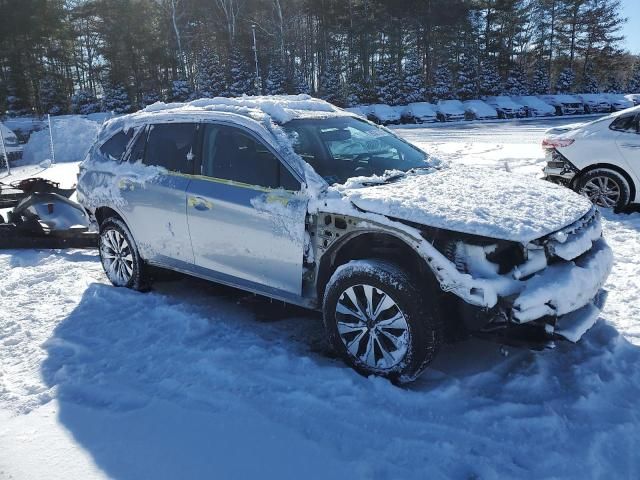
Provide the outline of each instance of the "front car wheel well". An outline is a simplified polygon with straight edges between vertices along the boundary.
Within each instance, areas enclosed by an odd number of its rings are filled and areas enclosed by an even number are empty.
[[[94,216],[99,226],[103,223],[106,219],[114,217],[119,219],[123,222],[123,219],[116,211],[109,207],[99,207],[95,209]]]
[[[320,301],[324,296],[325,289],[331,277],[337,268],[353,260],[361,260],[368,259],[385,260],[396,264],[409,273],[413,278],[420,279],[429,278],[436,279],[431,274],[430,268],[415,250],[403,240],[391,234],[378,232],[358,232],[348,237],[346,235],[341,242],[335,245],[322,256],[317,275],[317,294]]]

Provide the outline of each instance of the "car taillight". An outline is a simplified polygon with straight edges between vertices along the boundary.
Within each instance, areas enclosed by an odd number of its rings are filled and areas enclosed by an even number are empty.
[[[544,138],[542,142],[542,147],[545,149],[550,149],[562,147],[566,147],[574,143],[574,139],[549,138]]]

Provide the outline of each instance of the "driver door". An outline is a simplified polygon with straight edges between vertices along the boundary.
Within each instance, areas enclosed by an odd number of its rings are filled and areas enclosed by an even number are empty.
[[[187,189],[187,217],[196,266],[207,269],[212,275],[236,284],[238,279],[258,290],[270,289],[301,296],[307,200],[300,195],[301,183],[267,146],[249,131],[228,125],[209,124],[205,126],[199,175],[192,180]]]

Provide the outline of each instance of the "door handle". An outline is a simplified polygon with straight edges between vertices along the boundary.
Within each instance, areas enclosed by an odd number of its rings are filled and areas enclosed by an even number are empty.
[[[189,205],[197,210],[202,211],[206,211],[211,209],[213,205],[212,204],[212,203],[201,197],[189,197]]]

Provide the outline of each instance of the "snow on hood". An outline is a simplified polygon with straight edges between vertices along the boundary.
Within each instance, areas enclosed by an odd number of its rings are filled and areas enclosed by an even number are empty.
[[[593,207],[588,200],[566,188],[547,182],[509,173],[459,165],[410,174],[399,180],[390,183],[366,187],[351,183],[342,187],[342,194],[360,209],[398,219],[453,231],[525,243],[554,232],[574,222],[587,213]]]

